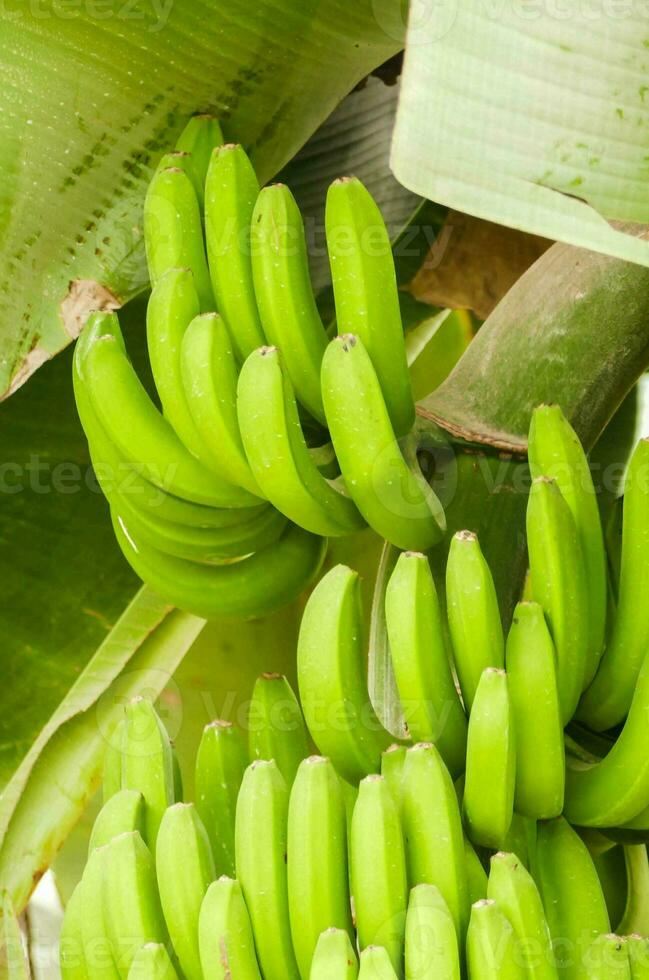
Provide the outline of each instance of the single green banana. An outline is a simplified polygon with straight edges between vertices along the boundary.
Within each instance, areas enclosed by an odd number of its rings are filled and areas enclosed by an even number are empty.
[[[92,406],[101,424],[121,455],[139,472],[151,482],[170,493],[196,503],[220,507],[249,507],[259,503],[259,499],[240,487],[227,483],[205,468],[184,446],[167,420],[158,412],[118,342],[110,335],[96,341],[86,353],[82,364],[83,380],[87,384]]]
[[[144,798],[139,791],[132,789],[124,789],[114,793],[103,806],[94,823],[89,842],[89,854],[98,847],[103,846],[108,843],[115,837],[128,832],[138,831],[144,838],[145,830],[145,805]]]
[[[300,975],[292,945],[288,900],[288,888],[286,859],[287,841],[288,789],[275,761],[258,760],[250,765],[245,772],[237,803],[235,840],[237,873],[252,924],[259,967],[265,980],[298,980]]]
[[[248,748],[250,762],[260,759],[274,759],[289,789],[292,785],[301,762],[309,755],[309,738],[300,705],[286,677],[276,673],[265,673],[258,678],[253,689],[248,716]]]
[[[204,565],[169,556],[135,538],[123,520],[113,513],[113,526],[118,543],[135,572],[164,599],[195,615],[208,619],[240,619],[261,617],[297,599],[317,575],[326,554],[327,541],[291,525],[275,545],[242,560],[219,566]]]
[[[144,203],[144,239],[150,280],[154,287],[165,272],[172,268],[190,268],[202,311],[214,310],[214,301],[205,253],[200,209],[192,181],[182,167],[172,167],[155,173],[148,187]]]
[[[394,968],[388,951],[383,947],[372,945],[362,951],[360,957],[360,967],[358,975],[359,980],[398,980],[399,975]]]
[[[233,875],[235,870],[234,828],[237,797],[248,761],[247,747],[241,733],[230,721],[217,720],[205,726],[199,746],[196,759],[195,780],[196,806],[210,840],[217,875]]]
[[[297,665],[300,697],[308,729],[320,752],[330,758],[339,774],[350,783],[356,783],[366,775],[378,772],[381,764],[381,753],[393,742],[393,738],[382,726],[372,707],[367,686],[359,574],[343,564],[332,569],[320,580],[308,600],[302,619],[298,638]]]
[[[626,938],[611,933],[598,936],[586,953],[584,968],[582,974],[583,980],[631,980],[632,977]]]
[[[191,152],[176,149],[164,153],[160,159],[155,169],[156,174],[165,170],[177,168],[183,170],[191,179],[192,175]]]
[[[476,902],[487,897],[488,885],[488,876],[475,849],[465,835],[464,841],[466,864],[467,885],[468,889],[469,902],[472,906]]]
[[[473,904],[467,934],[466,951],[469,977],[473,980],[524,980],[526,975],[519,961],[516,939],[513,927],[496,902],[491,899],[485,899]]]
[[[258,516],[241,524],[222,528],[200,528],[169,522],[151,512],[141,508],[130,498],[111,491],[107,488],[105,492],[107,499],[136,539],[170,556],[207,564],[217,564],[228,559],[246,556],[274,544],[286,530],[289,521],[272,507],[260,509]]]
[[[534,876],[538,885],[552,939],[558,975],[565,980],[582,980],[585,954],[598,935],[610,932],[610,922],[603,893],[596,869],[586,846],[564,818],[560,817],[539,823],[534,866]]]
[[[81,880],[75,888],[67,903],[59,937],[59,963],[62,980],[91,980],[84,951],[83,932],[83,922],[86,913],[85,906],[85,896]]]
[[[268,343],[279,348],[291,382],[300,403],[321,423],[325,422],[320,383],[321,362],[327,343],[327,335],[318,311],[311,283],[303,224],[298,206],[289,188],[282,184],[274,184],[261,190],[252,215],[254,242],[252,265],[255,293],[265,336]]]
[[[460,980],[461,973],[458,941],[453,918],[439,889],[435,885],[421,884],[411,890],[408,903],[405,938],[405,972],[406,980]]]
[[[391,657],[401,704],[409,731],[414,741],[434,742],[454,778],[464,770],[467,733],[467,719],[456,689],[446,647],[441,610],[427,557],[421,553],[405,552],[400,555],[387,587],[385,610]]]
[[[264,494],[278,510],[307,530],[325,536],[342,536],[363,528],[365,523],[352,499],[338,487],[339,483],[326,479],[320,471],[307,446],[301,426],[294,394],[277,347],[262,347],[249,355],[240,372],[237,393],[237,410],[241,435],[251,469]]]
[[[496,902],[513,927],[518,955],[517,959],[523,968],[523,975],[529,980],[557,980],[558,975],[554,962],[551,937],[539,891],[532,877],[515,854],[499,852],[492,857],[488,882],[487,897]]]
[[[516,737],[516,757],[515,808],[518,813],[534,819],[548,819],[559,815],[563,809],[565,785],[565,753],[562,721],[557,686],[554,646],[540,605],[532,602],[520,602],[516,607],[506,646],[506,663],[509,693]]]
[[[194,426],[205,449],[222,478],[246,489],[257,497],[263,495],[247,460],[237,419],[237,392],[238,372],[229,333],[222,318],[217,313],[199,315],[190,322],[184,335],[181,348],[180,365],[184,393]]]
[[[342,334],[330,343],[323,358],[321,377],[323,399],[328,426],[348,493],[369,525],[389,542],[404,550],[426,551],[441,540],[446,527],[445,515],[439,500],[418,469],[411,470],[405,460],[391,423],[377,375],[369,355],[359,338],[352,334]]]
[[[649,862],[646,845],[628,845],[623,847],[627,882],[627,897],[623,916],[616,926],[616,930],[623,935],[635,933],[649,936]]]
[[[153,858],[138,832],[129,832],[116,837],[102,849],[96,850],[93,855],[105,850],[101,888],[101,897],[107,934],[111,941],[117,967],[122,978],[127,978],[134,958],[140,947],[149,942],[164,943],[168,938],[158,896]]]
[[[138,791],[144,799],[144,839],[154,854],[159,828],[166,810],[175,801],[172,750],[168,734],[152,703],[144,698],[139,697],[132,700],[126,707],[126,727],[124,732],[122,783],[124,789]]]
[[[103,896],[104,884],[112,853],[110,844],[95,850],[88,858],[81,881],[81,899],[84,905],[80,915],[81,921],[81,938],[83,946],[83,954],[89,980],[119,980],[120,974],[117,964],[120,949],[113,941],[113,934],[109,931]]]
[[[565,417],[559,405],[540,405],[532,414],[528,443],[528,456],[532,478],[544,476],[554,479],[573,516],[582,553],[588,598],[588,624],[589,634],[584,681],[584,686],[588,686],[595,675],[604,646],[605,639],[607,604],[607,565],[603,534],[596,494],[587,457],[575,432]]]
[[[188,169],[188,173],[192,181],[201,213],[203,213],[205,193],[205,182],[212,153],[215,148],[223,144],[223,136],[218,120],[210,114],[199,114],[191,117],[176,143],[176,150],[188,153],[191,161]]]
[[[433,884],[439,889],[452,915],[459,942],[463,944],[469,915],[469,902],[465,847],[460,810],[452,780],[437,749],[431,744],[421,743],[408,750],[402,779],[401,819],[405,841],[409,884],[411,888],[420,884]]]
[[[645,600],[649,586],[649,466],[649,440],[643,438],[638,444],[629,463],[625,484],[620,579],[617,608],[611,635],[594,681],[584,694],[579,707],[578,717],[596,731],[604,731],[619,723],[630,709],[635,689],[649,643],[649,609]]]
[[[473,842],[486,847],[497,848],[503,846],[512,822],[516,772],[516,747],[514,721],[506,671],[488,667],[484,672],[478,686],[469,721],[464,796],[463,804],[465,820],[470,838]]]
[[[632,980],[648,980],[649,976],[649,940],[648,938],[633,934],[627,937],[627,948],[631,971],[631,976]]]
[[[588,848],[596,868],[606,903],[611,926],[617,929],[623,918],[628,899],[628,886],[627,869],[625,860],[624,847],[615,845],[611,846],[612,842],[607,841],[608,848],[602,852],[601,845],[596,844],[594,849],[588,828],[578,828],[580,836]]]
[[[469,531],[459,531],[453,537],[450,545],[446,571],[447,615],[456,668],[466,709],[470,712],[483,671],[488,667],[499,668],[504,667],[504,639],[497,597],[490,569],[482,553],[477,536]]]
[[[358,962],[356,953],[347,931],[330,927],[320,935],[313,956],[309,980],[357,980],[358,974]]]
[[[372,945],[382,945],[387,952],[395,973],[403,975],[403,952],[408,892],[403,836],[398,812],[388,785],[382,776],[370,775],[361,780],[352,819],[351,836],[351,881],[359,946],[363,949]]]
[[[207,833],[194,805],[178,803],[170,807],[166,812],[161,823],[156,846],[156,872],[161,905],[167,927],[184,976],[189,980],[202,980],[201,957],[199,951],[199,914],[208,887],[215,877],[215,868]]]
[[[542,607],[547,618],[557,655],[557,682],[563,725],[567,724],[573,716],[583,689],[589,642],[589,605],[584,562],[574,518],[555,481],[541,476],[532,482],[528,503],[526,520],[532,596]]]
[[[582,826],[609,828],[627,824],[649,807],[649,755],[646,750],[649,731],[649,655],[641,670],[627,719],[614,745],[602,760],[592,764],[567,756],[565,814],[569,822]]]
[[[381,754],[381,774],[385,779],[389,787],[396,805],[399,808],[401,804],[401,785],[407,750],[406,745],[393,743]]]
[[[320,935],[327,928],[334,927],[345,930],[353,938],[347,856],[347,829],[345,805],[339,780],[330,761],[320,756],[312,756],[301,762],[291,791],[288,814],[288,844],[287,853],[289,910],[294,951],[302,979],[309,980],[313,955]]]
[[[253,211],[259,192],[259,184],[250,160],[240,145],[227,144],[213,151],[207,174],[205,189],[205,231],[210,275],[217,308],[226,323],[239,360],[243,361],[252,351],[266,343],[255,297],[252,271],[250,234]]]
[[[18,921],[9,895],[4,893],[2,899],[2,906],[0,936],[0,974],[7,980],[31,980],[31,972],[29,959]]]
[[[338,334],[356,333],[368,352],[378,377],[392,426],[398,437],[406,434],[414,423],[415,411],[407,360],[394,263],[389,237],[379,208],[365,187],[357,178],[347,177],[334,181],[327,194],[325,220],[327,241],[335,300]]]
[[[133,958],[127,980],[178,980],[178,976],[166,947],[160,943],[147,943],[140,948]]]
[[[119,720],[107,739],[104,757],[102,791],[104,805],[117,793],[122,789],[123,743],[126,727],[126,721],[124,718]]]
[[[228,877],[221,877],[209,886],[201,907],[199,921],[199,942],[202,971],[205,980],[261,980],[250,920],[239,882]]]

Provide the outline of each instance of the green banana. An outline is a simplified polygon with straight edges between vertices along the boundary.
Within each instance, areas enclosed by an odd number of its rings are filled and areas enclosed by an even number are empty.
[[[132,961],[127,980],[178,980],[178,976],[165,945],[158,943],[147,943],[138,950]]]
[[[313,533],[329,536],[345,535],[361,529],[365,523],[353,501],[336,484],[323,476],[309,451],[301,428],[295,396],[276,347],[262,347],[249,355],[242,368],[238,381],[237,408],[241,435],[251,469],[262,491],[275,507],[296,523]]]
[[[156,174],[164,170],[177,168],[183,170],[192,179],[191,166],[191,153],[186,151],[176,149],[164,153],[160,159],[155,169]]]
[[[351,882],[359,944],[361,948],[373,945],[382,945],[387,952],[395,973],[402,975],[405,922],[408,894],[404,846],[398,811],[388,785],[382,776],[370,775],[361,780],[352,819],[351,834]],[[361,976],[364,970],[361,955]]]
[[[330,927],[320,935],[313,956],[309,980],[357,980],[358,974],[358,960],[347,931]]]
[[[288,790],[275,761],[257,760],[246,769],[237,802],[235,840],[237,873],[251,920],[260,970],[265,980],[297,980],[300,976],[292,945],[288,901],[288,888],[286,858],[287,838]]]
[[[167,420],[158,412],[117,340],[108,334],[92,344],[83,358],[82,368],[83,380],[87,385],[92,407],[107,435],[130,465],[157,486],[170,493],[196,503],[220,507],[249,507],[259,503],[259,499],[243,489],[227,483],[205,468],[184,446]]]
[[[248,716],[248,749],[250,761],[258,759],[274,759],[289,789],[292,785],[301,762],[309,755],[309,739],[300,705],[286,677],[275,673],[265,673],[258,678],[253,689]]]
[[[398,975],[393,966],[389,953],[385,948],[375,945],[371,945],[362,951],[360,957],[360,967],[358,975],[358,980],[398,980]]]
[[[566,980],[583,980],[584,956],[597,935],[610,932],[610,923],[603,893],[594,864],[586,846],[564,818],[560,817],[539,823],[534,866],[534,874],[541,896],[554,947],[555,962],[560,977]]]
[[[473,980],[524,980],[525,974],[518,958],[515,933],[512,926],[495,901],[486,899],[473,904],[467,935],[466,949],[469,977]]]
[[[508,683],[516,740],[515,808],[518,813],[534,819],[548,819],[559,815],[563,809],[565,785],[565,751],[557,684],[554,647],[541,607],[534,602],[521,602],[516,607],[506,646],[506,662]]]
[[[167,934],[156,887],[154,863],[150,852],[138,832],[129,832],[116,837],[102,849],[96,850],[93,855],[105,850],[101,888],[101,897],[107,934],[111,941],[117,967],[122,978],[127,978],[134,957],[140,947],[148,942],[165,943]]]
[[[184,976],[189,980],[202,980],[201,957],[199,951],[199,916],[203,900],[208,887],[215,877],[215,868],[207,833],[194,805],[178,803],[170,807],[166,812],[161,823],[156,846],[156,872],[161,905],[167,927]]]
[[[335,300],[338,334],[354,333],[358,335],[370,357],[378,378],[392,426],[398,437],[407,433],[416,418],[407,361],[395,270],[390,241],[380,210],[363,184],[353,176],[334,181],[327,194],[325,220],[327,241]]]
[[[239,730],[228,721],[217,720],[207,725],[204,729],[196,757],[195,780],[196,806],[210,840],[217,875],[233,875],[235,870],[234,834],[236,802],[243,775],[248,763],[246,744]]]
[[[2,898],[2,905],[0,939],[0,971],[6,980],[31,980],[31,972],[29,960],[22,936],[20,926],[9,895],[5,893]]]
[[[214,313],[199,316],[191,320],[183,337],[180,355],[180,368],[185,397],[194,427],[205,450],[210,456],[213,466],[223,479],[242,487],[258,497],[263,495],[247,460],[237,419],[237,388],[238,374],[229,333],[222,318]]]
[[[167,732],[150,701],[139,697],[132,700],[126,707],[126,723],[123,745],[123,759],[122,784],[124,789],[139,791],[144,799],[144,840],[154,853],[159,828],[166,810],[174,801],[174,786],[172,748]]]
[[[589,616],[588,595],[582,554],[574,518],[555,481],[542,476],[532,481],[527,510],[527,532],[532,598],[541,605],[547,618],[557,654],[557,682],[563,725],[574,715],[584,684],[589,638]]]
[[[401,819],[405,841],[409,885],[428,884],[435,885],[442,895],[452,915],[459,941],[463,943],[468,920],[469,902],[465,847],[459,806],[453,783],[438,751],[432,744],[422,743],[408,750],[403,772],[401,791]]]
[[[323,562],[327,546],[327,541],[291,525],[275,545],[237,562],[219,566],[203,565],[167,555],[135,538],[124,521],[113,513],[113,525],[118,543],[135,572],[162,598],[196,615],[209,619],[239,619],[263,616],[278,609],[297,598],[316,576]]]
[[[313,956],[320,934],[332,926],[344,930],[353,937],[348,877],[346,812],[340,782],[330,761],[322,757],[314,756],[301,761],[290,795],[288,814],[288,841],[287,854],[289,910],[294,951],[302,979],[308,980]]]
[[[470,838],[475,843],[494,848],[503,847],[512,822],[516,772],[516,745],[513,715],[506,671],[488,667],[484,672],[478,686],[469,721],[464,796],[464,814]]]
[[[176,150],[187,152],[190,156],[188,172],[193,184],[201,213],[203,213],[205,193],[205,182],[210,161],[213,150],[223,144],[223,136],[218,120],[209,114],[199,114],[191,117],[176,143]]]
[[[144,239],[150,280],[154,287],[165,272],[172,268],[187,268],[191,271],[202,311],[214,310],[214,301],[205,253],[201,217],[199,205],[191,178],[182,167],[171,167],[155,173],[148,187],[144,203]]]
[[[406,980],[460,980],[460,959],[457,936],[454,922],[447,905],[439,889],[435,885],[421,884],[411,890],[408,903],[405,938],[405,972]]]
[[[585,959],[585,968],[582,974],[584,980],[631,980],[632,977],[626,938],[610,933],[598,937],[587,952]]]
[[[519,961],[527,980],[557,980],[557,971],[555,966],[550,934],[538,888],[532,877],[515,854],[500,852],[492,856],[488,882],[487,897],[496,902],[513,927]]]
[[[250,160],[240,145],[227,144],[214,150],[211,157],[205,185],[205,230],[209,268],[216,305],[228,328],[238,359],[242,362],[252,351],[266,343],[257,307],[253,282],[250,234],[253,209],[259,193],[259,184]]]
[[[646,845],[628,845],[623,847],[627,882],[627,892],[626,903],[623,917],[616,927],[617,931],[622,934],[639,933],[643,935],[649,935],[649,862]]]
[[[405,765],[407,749],[404,744],[393,743],[381,754],[381,774],[385,779],[389,787],[396,805],[400,808],[401,800],[401,785],[404,765]]]
[[[183,802],[184,798],[184,785],[181,767],[179,757],[172,742],[172,760],[173,774],[174,798],[176,802]]]
[[[83,907],[80,913],[83,954],[89,980],[119,980],[121,974],[117,965],[119,946],[114,944],[112,932],[108,928],[107,914],[104,906],[103,893],[104,883],[113,851],[109,850],[114,844],[110,844],[96,849],[88,858],[80,884]],[[130,929],[127,935],[131,935]]]
[[[631,976],[632,980],[648,980],[649,976],[649,939],[634,934],[627,937],[627,947],[631,971]]]
[[[358,573],[344,565],[338,565],[329,571],[315,587],[306,605],[300,626],[297,654],[297,666],[300,697],[308,729],[320,752],[330,758],[339,774],[350,783],[356,783],[366,775],[379,770],[382,752],[393,742],[393,738],[381,725],[371,705],[365,673],[360,585]]]
[[[486,872],[475,849],[465,835],[464,841],[466,864],[467,885],[468,889],[469,902],[472,906],[476,902],[487,897],[488,885],[488,877]]]
[[[89,842],[89,853],[96,849],[108,843],[115,837],[124,833],[136,831],[144,836],[144,819],[145,803],[142,794],[136,790],[130,789],[123,789],[111,796],[101,809],[94,823]]]
[[[227,877],[221,877],[209,886],[201,907],[199,921],[199,943],[203,980],[261,980],[250,920],[239,882]]]
[[[630,709],[635,689],[649,643],[649,611],[645,599],[649,585],[649,481],[647,477],[649,462],[649,440],[643,438],[638,444],[631,458],[626,477],[623,510],[622,548],[617,611],[614,619],[612,633],[594,681],[584,694],[579,707],[578,717],[594,730],[603,731],[619,723]]]
[[[446,572],[447,614],[456,667],[464,701],[467,711],[471,710],[478,686],[484,671],[487,667],[500,668],[504,667],[504,639],[497,597],[490,569],[482,553],[477,536],[469,531],[460,531],[453,536],[449,550]]]
[[[565,814],[568,820],[576,825],[609,828],[623,825],[637,817],[649,806],[649,755],[646,750],[649,718],[649,655],[641,669],[630,710],[624,726],[615,743],[603,760],[590,764],[567,756]]]
[[[254,240],[252,263],[255,293],[266,341],[280,349],[290,380],[300,403],[321,423],[325,422],[320,383],[320,367],[327,341],[327,336],[317,308],[311,283],[302,218],[296,202],[288,187],[280,183],[262,189],[256,202],[252,217]]]
[[[467,719],[456,689],[445,644],[443,621],[435,586],[427,558],[421,553],[405,552],[400,555],[387,587],[385,610],[391,657],[403,712],[413,740],[434,742],[454,778],[464,770],[467,733]]]
[[[588,686],[595,675],[605,642],[607,602],[607,567],[604,540],[596,494],[587,457],[576,434],[558,405],[540,405],[532,414],[528,442],[528,457],[532,478],[544,476],[554,479],[573,516],[583,559],[588,599],[588,629],[589,633],[584,680],[584,686]]]
[[[122,789],[123,742],[126,726],[125,718],[119,720],[107,739],[104,756],[102,789],[104,805],[117,793]]]
[[[446,527],[444,512],[439,500],[418,469],[412,470],[408,467],[394,433],[376,372],[369,355],[359,338],[352,334],[343,334],[332,341],[326,349],[322,363],[321,380],[324,408],[331,437],[348,492],[369,525],[389,542],[404,550],[426,551],[441,540]]]
[[[83,930],[83,921],[86,914],[85,898],[82,880],[75,888],[67,903],[59,937],[59,963],[62,980],[90,980],[89,972],[84,951]]]
[[[618,927],[622,921],[629,897],[627,868],[625,860],[624,847],[614,845],[607,840],[608,847],[605,851],[600,850],[603,845],[595,843],[595,850],[588,829],[580,828],[578,833],[587,846],[594,862],[607,906],[611,926],[622,932]]]

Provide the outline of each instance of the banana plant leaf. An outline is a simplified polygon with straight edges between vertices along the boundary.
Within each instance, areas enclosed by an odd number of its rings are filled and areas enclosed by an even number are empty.
[[[85,3],[39,0],[32,4],[8,4],[2,15],[2,65],[0,69],[0,166],[4,175],[0,192],[0,265],[4,271],[0,285],[0,397],[17,389],[38,367],[77,336],[88,310],[116,307],[146,286],[141,214],[144,189],[160,153],[174,142],[189,114],[213,111],[223,122],[227,137],[245,143],[264,182],[282,167],[358,81],[401,48],[404,32],[385,29],[399,0],[359,0],[352,9],[340,0],[230,0],[89,0]]]
[[[391,161],[397,179],[418,194],[470,214],[536,234],[649,265],[649,245],[610,221],[649,222],[649,207],[646,189],[649,172],[649,21],[643,4],[603,4],[598,0],[562,5],[535,3],[485,3],[480,0],[434,4],[427,0],[412,0],[410,12],[402,86]]]

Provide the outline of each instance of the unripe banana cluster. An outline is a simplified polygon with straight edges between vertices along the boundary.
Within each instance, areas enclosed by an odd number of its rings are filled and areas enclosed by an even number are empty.
[[[148,189],[144,210],[144,234],[152,290],[147,311],[147,339],[150,363],[161,410],[153,403],[130,363],[115,313],[92,313],[77,344],[74,361],[74,392],[98,479],[109,502],[118,543],[137,574],[173,605],[208,618],[261,615],[294,599],[316,575],[323,560],[327,538],[354,533],[368,524],[398,547],[426,550],[441,538],[445,525],[443,509],[416,464],[415,415],[390,241],[380,211],[360,181],[348,177],[332,184],[327,198],[326,229],[335,298],[338,335],[330,340],[314,300],[301,213],[288,187],[277,184],[260,189],[253,167],[241,145],[223,144],[220,128],[212,117],[194,117],[174,150],[163,157]]]

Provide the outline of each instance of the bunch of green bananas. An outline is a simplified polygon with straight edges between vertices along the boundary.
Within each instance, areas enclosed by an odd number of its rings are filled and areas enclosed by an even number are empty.
[[[415,415],[390,242],[378,207],[358,179],[346,178],[332,184],[327,198],[326,231],[335,297],[338,335],[331,341],[317,310],[310,279],[302,218],[289,188],[279,184],[260,189],[252,164],[240,145],[224,144],[217,121],[206,116],[192,118],[174,150],[163,157],[149,187],[144,207],[144,234],[152,289],[147,312],[147,350],[162,411],[151,400],[130,363],[115,313],[92,313],[77,344],[74,361],[74,394],[99,481],[108,499],[119,544],[138,575],[172,604],[207,618],[261,615],[295,598],[320,570],[328,537],[350,534],[368,525],[399,547],[426,550],[441,538],[445,525],[443,509],[417,465]]]

